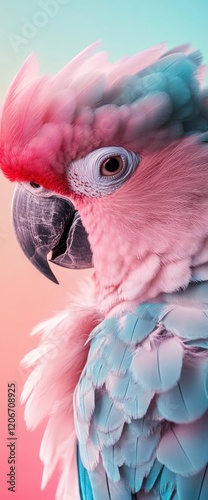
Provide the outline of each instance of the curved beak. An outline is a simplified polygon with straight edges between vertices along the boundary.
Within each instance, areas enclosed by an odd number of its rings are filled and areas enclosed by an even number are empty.
[[[54,282],[59,283],[51,270],[48,263],[47,256],[51,252],[50,262],[57,264],[63,267],[74,269],[82,269],[92,267],[92,254],[89,243],[87,234],[82,224],[79,213],[75,209],[71,201],[56,195],[38,196],[29,191],[22,185],[18,185],[15,190],[13,198],[13,204],[12,211],[14,227],[17,239],[23,251],[32,264],[48,278]]]

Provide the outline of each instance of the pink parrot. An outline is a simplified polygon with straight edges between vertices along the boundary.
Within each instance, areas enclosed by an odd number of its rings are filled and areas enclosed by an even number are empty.
[[[34,332],[41,335],[38,347],[24,357],[23,365],[32,369],[23,391],[22,400],[26,402],[25,417],[28,428],[33,429],[47,416],[48,421],[40,449],[40,457],[44,464],[42,488],[46,485],[58,463],[62,461],[62,470],[56,496],[57,500],[139,500],[143,499],[182,500],[207,500],[208,489],[208,176],[208,91],[202,88],[205,71],[201,63],[201,54],[186,45],[167,51],[164,43],[131,57],[125,57],[113,64],[109,63],[105,52],[93,54],[95,43],[76,57],[54,77],[39,75],[36,57],[32,55],[25,63],[13,81],[2,105],[0,127],[0,164],[3,172],[11,180],[20,183],[14,195],[13,216],[16,234],[22,248],[33,264],[47,276],[56,282],[47,260],[47,254],[52,250],[51,261],[62,266],[74,268],[94,267],[93,277],[81,285],[80,292],[71,302],[67,310],[37,327]]]

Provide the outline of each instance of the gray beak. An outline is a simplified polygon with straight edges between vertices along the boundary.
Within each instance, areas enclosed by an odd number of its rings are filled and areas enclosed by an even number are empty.
[[[74,269],[82,269],[92,267],[92,254],[89,243],[87,234],[84,228],[79,214],[75,209],[71,201],[56,195],[38,196],[29,191],[22,185],[18,185],[14,192],[12,213],[14,227],[17,239],[24,253],[34,266],[53,282],[59,283],[50,268],[48,263],[47,256],[51,252],[50,262],[57,264],[63,267]]]

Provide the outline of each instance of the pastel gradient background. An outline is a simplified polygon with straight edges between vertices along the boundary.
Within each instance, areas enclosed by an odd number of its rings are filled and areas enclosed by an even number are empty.
[[[108,50],[111,62],[126,54],[131,54],[165,40],[172,46],[189,41],[196,48],[200,48],[204,54],[204,60],[208,64],[208,0],[105,0],[101,1],[91,0],[22,0],[0,1],[0,99],[2,99],[11,80],[27,56],[33,51],[38,53],[42,72],[49,72],[53,74],[81,50],[97,39],[101,39],[101,48]],[[1,420],[0,431],[0,498],[4,500],[10,499],[13,494],[7,491],[8,454],[7,443],[7,382],[15,382],[17,387],[17,436],[16,477],[17,481],[15,498],[19,500],[54,500],[58,473],[50,482],[44,492],[40,491],[42,465],[39,459],[39,447],[44,425],[33,433],[27,432],[23,419],[23,410],[19,403],[19,398],[26,376],[19,366],[20,359],[37,344],[37,339],[29,337],[29,332],[34,325],[66,306],[84,272],[64,270],[55,266],[54,271],[60,282],[60,287],[48,281],[31,266],[22,253],[15,240],[10,215],[11,200],[14,187],[0,174],[0,344],[1,369],[0,384],[0,416]],[[50,4],[51,12],[47,14],[43,6]]]

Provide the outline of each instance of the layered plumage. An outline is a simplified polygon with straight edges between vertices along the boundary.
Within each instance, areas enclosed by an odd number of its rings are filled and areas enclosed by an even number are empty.
[[[88,470],[93,471],[90,475],[94,489],[95,498],[108,498],[107,487],[102,489],[103,496],[99,493],[104,476],[100,471],[101,461],[109,479],[109,488],[112,492],[112,498],[131,498],[130,492],[137,493],[143,486],[143,491],[153,491],[161,498],[172,498],[172,494],[177,492],[177,498],[190,499],[188,491],[182,494],[189,482],[190,476],[196,475],[195,489],[199,491],[203,483],[201,471],[206,472],[208,457],[208,445],[203,442],[206,434],[208,401],[207,396],[207,358],[206,354],[208,321],[207,307],[198,296],[203,292],[207,296],[208,284],[191,284],[185,292],[177,292],[171,296],[167,295],[163,298],[163,302],[143,303],[131,313],[125,313],[117,318],[105,319],[91,334],[91,344],[87,363],[75,392],[76,424],[80,452],[83,464]],[[114,481],[119,489],[116,495],[113,486]],[[193,307],[192,299],[194,294],[197,298]],[[154,478],[153,473],[156,467],[157,473]],[[190,498],[204,498],[198,496]]]
[[[51,415],[41,446],[41,458],[44,463],[43,487],[51,475],[58,461],[62,460],[63,470],[57,493],[58,500],[73,498],[113,500],[144,499],[205,500],[208,486],[208,449],[206,437],[208,427],[207,358],[208,326],[208,198],[207,193],[208,171],[208,93],[202,87],[204,72],[200,54],[185,46],[167,52],[164,44],[110,65],[104,52],[91,56],[92,47],[83,52],[54,77],[39,77],[34,57],[26,61],[10,88],[2,107],[1,118],[0,161],[3,172],[12,180],[20,181],[35,196],[50,198],[53,193],[70,198],[79,212],[91,246],[94,270],[92,279],[75,305],[71,304],[68,311],[37,328],[43,334],[40,346],[25,357],[24,364],[33,368],[23,393],[23,399],[26,403],[26,422],[33,429],[45,415]],[[75,468],[79,477],[79,486],[73,482]]]
[[[63,193],[68,191],[64,174],[69,161],[79,158],[100,147],[118,144],[131,150],[141,152],[146,148],[161,147],[170,140],[181,136],[190,131],[207,131],[207,93],[200,92],[198,82],[203,79],[204,67],[200,66],[201,60],[200,52],[192,52],[188,45],[167,52],[165,43],[128,58],[124,58],[113,64],[108,63],[106,52],[91,55],[97,43],[82,52],[54,77],[39,75],[37,60],[34,55],[30,56],[19,72],[10,88],[3,105],[1,123],[1,165],[4,172],[12,180],[28,181],[39,176],[41,185]],[[50,179],[46,172],[50,169]]]

